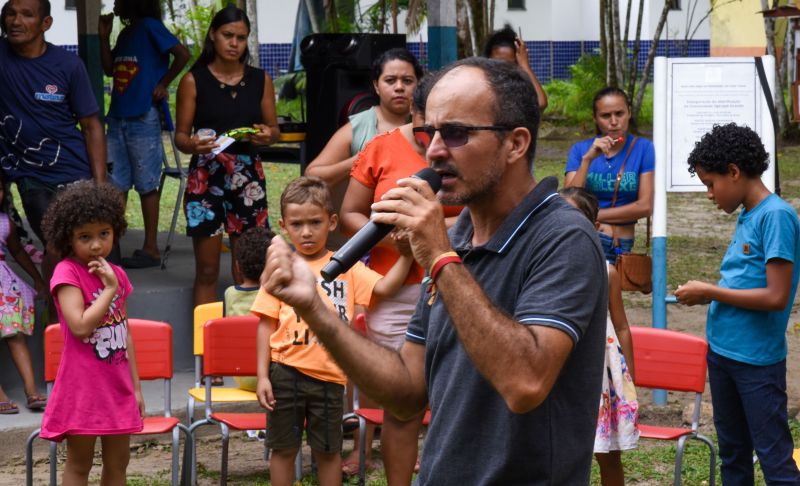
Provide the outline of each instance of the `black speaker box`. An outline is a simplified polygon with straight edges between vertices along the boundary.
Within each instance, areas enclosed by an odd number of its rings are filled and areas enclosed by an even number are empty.
[[[322,151],[327,142],[339,127],[347,121],[347,116],[369,105],[368,95],[372,93],[371,80],[371,68],[373,60],[389,49],[397,47],[405,47],[405,34],[376,34],[354,33],[352,34],[312,34],[303,39],[300,46],[302,63],[307,73],[307,114],[306,157],[301,168],[304,172],[306,166]]]

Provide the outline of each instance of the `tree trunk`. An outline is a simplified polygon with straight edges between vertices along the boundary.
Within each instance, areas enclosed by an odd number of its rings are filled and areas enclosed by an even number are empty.
[[[472,31],[469,17],[468,6],[466,0],[456,0],[457,30],[457,41],[458,59],[474,55],[472,50],[471,31]]]
[[[644,0],[639,0],[639,6],[636,33],[630,71],[629,74],[628,93],[632,100],[635,95],[635,90],[638,73],[638,58],[641,48],[641,31],[643,16],[644,4]]]
[[[639,83],[639,86],[633,103],[632,124],[637,127],[638,117],[642,105],[645,89],[648,82],[648,74],[652,66],[663,29],[666,22],[669,11],[669,0],[665,0],[659,19],[645,65],[642,71],[643,75]]]
[[[600,24],[599,28],[600,36],[600,53],[601,57],[606,65],[607,74],[606,77],[606,82],[608,82],[608,52],[607,45],[606,22],[606,11],[607,7],[606,5],[608,0],[600,0],[600,6],[599,10],[600,14]]]
[[[773,95],[778,121],[778,132],[781,137],[786,134],[789,126],[788,112],[785,103],[783,95],[784,81],[781,75],[781,63],[776,63],[777,76],[776,84]],[[767,54],[775,57],[777,62],[775,44],[775,29],[774,20],[764,16],[765,31],[767,44]],[[769,9],[768,0],[761,0],[763,10]],[[776,7],[777,5],[777,0],[773,0]]]
[[[626,51],[626,46],[623,46],[620,25],[619,4],[619,0],[611,0],[613,25],[612,26],[614,33],[615,47],[615,66],[617,83],[614,85],[620,87],[624,87],[624,81],[623,74],[624,62]]]
[[[260,67],[260,58],[259,54],[260,50],[260,46],[258,38],[257,5],[257,0],[246,0],[246,4],[244,9],[249,19],[252,19],[251,24],[250,34],[248,38],[248,47],[250,54],[250,64],[256,67]],[[266,65],[262,67],[266,69]]]
[[[630,19],[633,0],[627,0],[626,14],[625,19],[623,39],[624,52],[625,54],[622,58],[621,66],[623,73],[623,80],[620,84],[620,88],[624,89],[626,84],[626,80],[631,76],[632,72],[631,65],[631,61],[627,56],[627,51],[629,43]]]
[[[398,14],[398,7],[397,0],[392,0],[392,33],[397,35],[398,31],[398,24],[397,20]]]
[[[615,0],[607,0],[605,17],[606,23],[605,27],[606,31],[607,51],[606,67],[607,69],[607,80],[606,84],[609,86],[617,86],[618,82],[616,66],[616,37],[613,25],[613,4]]]

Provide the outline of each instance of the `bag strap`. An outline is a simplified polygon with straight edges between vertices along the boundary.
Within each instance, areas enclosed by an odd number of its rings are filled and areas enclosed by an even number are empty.
[[[634,137],[631,142],[629,146],[622,164],[616,178],[614,190],[611,204],[611,208],[615,207],[616,202],[621,179],[624,173],[624,169],[635,144],[639,137]],[[614,248],[618,247],[618,239],[616,233],[616,225],[611,224],[612,228],[613,244]]]

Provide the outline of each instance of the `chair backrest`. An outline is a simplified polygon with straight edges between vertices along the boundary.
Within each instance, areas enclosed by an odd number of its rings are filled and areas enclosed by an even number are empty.
[[[172,345],[172,329],[169,323],[131,318],[128,322],[129,329],[134,340],[138,372],[140,380],[171,379],[173,374]],[[45,358],[45,381],[50,382],[55,381],[64,346],[64,337],[60,328],[60,324],[51,324],[45,330],[44,350]]]
[[[129,319],[128,324],[134,343],[138,373],[140,380],[171,379],[173,375],[172,344],[173,329],[168,323],[141,319]]]
[[[44,335],[44,376],[46,382],[53,382],[56,378],[61,357],[63,353],[64,343],[64,337],[62,333],[60,324],[56,323],[47,326]]]
[[[204,330],[204,325],[207,321],[223,317],[223,301],[211,302],[213,303],[202,304],[195,307],[194,311],[193,328],[194,326],[193,341],[194,341],[193,350],[194,355],[199,356],[203,356]]]
[[[257,374],[257,331],[259,323],[258,317],[252,316],[232,316],[213,319],[205,323],[203,330],[204,340],[203,374],[207,376],[211,375],[230,376],[252,376]]]
[[[705,389],[707,364],[706,359],[708,344],[704,339],[680,332],[665,329],[631,326],[631,330],[635,368],[635,385],[639,387],[663,389],[677,391],[702,393]]]

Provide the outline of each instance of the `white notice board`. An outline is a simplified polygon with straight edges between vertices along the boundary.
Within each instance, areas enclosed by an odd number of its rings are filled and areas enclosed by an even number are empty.
[[[774,163],[773,145],[774,137],[772,122],[764,97],[753,58],[674,58],[666,60],[666,93],[656,93],[654,101],[666,103],[665,144],[661,152],[666,158],[666,189],[671,192],[692,192],[705,191],[705,187],[696,176],[691,176],[687,170],[687,160],[697,141],[716,124],[734,123],[748,126],[758,133],[770,155],[770,169]],[[764,63],[769,83],[773,85],[774,71],[774,59],[765,56]],[[772,176],[765,173],[765,180]]]

